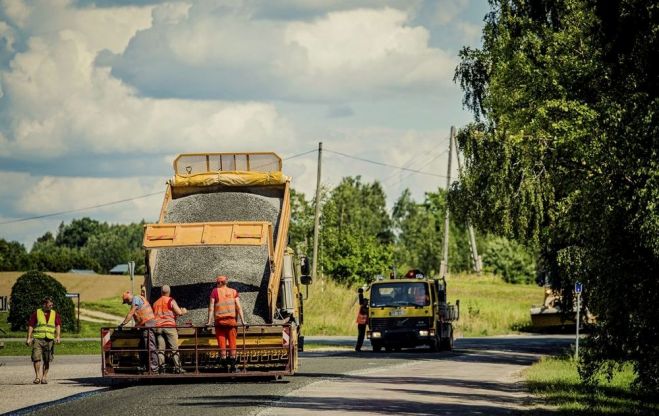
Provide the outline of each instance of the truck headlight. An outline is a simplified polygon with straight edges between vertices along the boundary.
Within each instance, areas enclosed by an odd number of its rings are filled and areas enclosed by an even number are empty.
[[[435,336],[435,330],[430,330],[429,332],[429,336]]]
[[[372,332],[371,334],[371,338],[381,338],[381,332],[379,332],[375,331],[377,332]]]
[[[425,330],[420,330],[419,332],[419,336],[423,337],[427,337],[429,335],[429,331]]]

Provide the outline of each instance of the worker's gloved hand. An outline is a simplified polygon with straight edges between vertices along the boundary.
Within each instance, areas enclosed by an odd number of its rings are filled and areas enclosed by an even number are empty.
[[[121,323],[117,326],[117,330],[121,330],[123,329],[125,324],[124,323]]]

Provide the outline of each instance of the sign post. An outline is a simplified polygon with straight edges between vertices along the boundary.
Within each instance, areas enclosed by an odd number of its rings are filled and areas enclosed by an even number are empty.
[[[580,308],[581,310],[580,302],[582,290],[583,288],[582,283],[577,281],[575,284],[575,292],[577,296],[577,300],[576,323],[576,333],[575,360],[578,361],[579,355],[579,341],[580,319]]]
[[[134,275],[135,263],[134,261],[130,261],[126,264],[128,265],[128,270],[130,275],[131,285],[131,292],[134,296],[135,292],[134,287]]]

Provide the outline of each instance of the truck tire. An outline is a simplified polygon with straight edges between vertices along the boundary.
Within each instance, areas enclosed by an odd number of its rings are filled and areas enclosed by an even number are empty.
[[[371,341],[371,343],[373,351],[376,352],[381,352],[382,348],[382,345],[380,343]]]

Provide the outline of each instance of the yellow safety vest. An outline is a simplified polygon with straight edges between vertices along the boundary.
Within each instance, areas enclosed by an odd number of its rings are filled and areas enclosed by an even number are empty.
[[[51,309],[48,321],[46,321],[45,312],[41,309],[37,309],[37,324],[33,332],[33,337],[41,339],[55,339],[55,334],[56,324],[55,326],[56,312]]]

